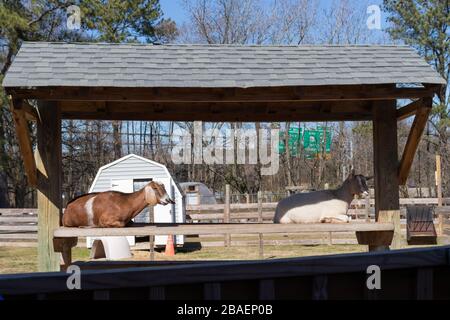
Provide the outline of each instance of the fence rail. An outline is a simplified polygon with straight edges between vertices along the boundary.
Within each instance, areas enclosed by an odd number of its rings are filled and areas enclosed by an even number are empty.
[[[263,203],[260,199],[260,203],[229,203],[229,216],[225,218],[225,204],[186,205],[187,221],[194,223],[215,222],[238,222],[242,223],[253,222],[271,223],[277,203],[273,202]],[[0,246],[37,246],[37,208],[0,208]],[[354,233],[342,234],[327,233],[323,234],[319,233],[312,237],[303,237],[299,235],[294,236],[287,234],[280,235],[263,241],[268,245],[309,244],[352,244],[357,243]],[[353,219],[370,221],[374,221],[374,199],[370,199],[368,208],[368,199],[353,200],[348,213]],[[400,203],[401,207],[401,227],[405,229],[405,205],[425,205],[438,206],[438,198],[401,198]],[[203,246],[224,246],[224,241],[219,240],[224,235],[210,236],[204,236],[193,238],[186,238],[186,244],[199,242]],[[258,238],[253,235],[241,235],[230,237],[229,245],[233,246],[248,245],[254,245],[258,244]],[[449,206],[441,208],[450,208],[450,198],[442,198],[442,204]],[[448,222],[449,215],[445,215],[444,223]],[[444,212],[444,209],[440,209],[435,212]],[[439,219],[434,222],[439,224]]]

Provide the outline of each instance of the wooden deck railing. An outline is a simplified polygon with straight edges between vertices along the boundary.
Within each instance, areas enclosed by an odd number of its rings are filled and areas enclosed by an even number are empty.
[[[67,281],[70,274],[60,272],[4,275],[0,275],[0,294],[5,299],[20,299],[26,297],[33,299],[62,299],[66,298],[103,299],[119,299],[128,298],[160,300],[181,299],[215,299],[219,300],[238,299],[324,299],[450,299],[449,279],[450,275],[449,260],[450,246],[401,250],[383,252],[348,254],[255,261],[188,262],[184,264],[174,263],[170,264],[150,262],[146,266],[124,269],[95,270],[81,269],[81,290],[68,290]],[[380,290],[369,290],[366,284],[367,276],[367,268],[372,265],[380,267],[382,285]],[[87,267],[85,262],[81,268]]]

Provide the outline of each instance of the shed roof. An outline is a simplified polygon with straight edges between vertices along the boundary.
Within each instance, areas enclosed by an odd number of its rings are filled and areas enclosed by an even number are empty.
[[[176,187],[177,192],[181,195],[183,195],[183,194],[180,187],[171,174],[165,165],[162,164],[152,160],[145,158],[135,154],[131,153],[116,160],[100,167],[93,182],[92,183],[89,192],[92,192],[99,178],[104,171],[109,168],[116,165],[121,162],[126,161],[133,158],[140,160],[154,166],[161,167],[159,168],[163,169],[167,176],[171,178],[172,181]],[[145,175],[145,172],[143,172],[143,175]]]
[[[328,85],[356,85],[406,83],[442,84],[446,82],[409,46],[363,45],[280,46],[232,45],[154,45],[132,44],[75,43],[24,42],[3,81],[3,87],[83,86],[88,87],[167,87],[228,88]]]

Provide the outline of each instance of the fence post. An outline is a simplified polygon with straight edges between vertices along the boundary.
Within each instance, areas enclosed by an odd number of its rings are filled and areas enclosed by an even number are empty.
[[[257,195],[258,199],[258,223],[263,223],[262,196],[262,192],[260,191],[259,190]],[[261,233],[259,233],[259,258],[262,259],[264,258],[264,253],[263,234]]]
[[[230,186],[231,185],[227,184],[225,186],[225,197],[224,216],[224,223],[230,223]],[[225,246],[228,247],[229,247],[231,243],[231,239],[230,234],[225,234]]]
[[[436,183],[437,189],[438,207],[442,207],[442,188],[441,163],[441,159],[439,154],[436,154]],[[443,235],[443,214],[439,212],[438,221],[438,235],[441,236]]]
[[[365,198],[365,213],[366,217],[365,218],[366,222],[370,222],[370,195],[367,195]]]
[[[149,243],[150,257],[150,261],[154,261],[155,255],[154,250],[155,236],[153,235],[149,235]],[[154,206],[149,205],[148,207],[149,213],[149,223],[154,223]]]

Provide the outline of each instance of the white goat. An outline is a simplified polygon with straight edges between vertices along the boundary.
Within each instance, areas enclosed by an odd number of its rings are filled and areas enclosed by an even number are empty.
[[[295,194],[284,199],[279,202],[276,208],[274,219],[274,223],[310,223],[337,222],[346,223],[350,220],[347,214],[348,207],[353,199],[355,194],[364,196],[368,195],[368,189],[366,181],[371,178],[367,178],[362,175],[355,175],[353,171],[340,187],[334,190],[324,190],[307,193],[303,193]]]

